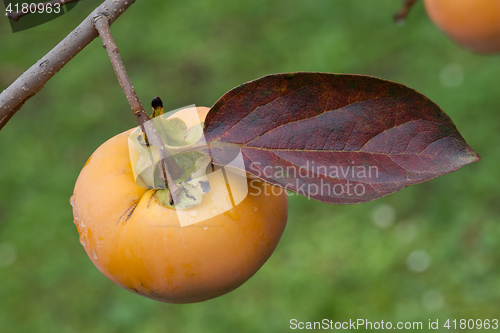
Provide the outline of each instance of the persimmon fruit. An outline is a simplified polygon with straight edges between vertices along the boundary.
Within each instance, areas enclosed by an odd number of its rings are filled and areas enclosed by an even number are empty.
[[[439,28],[460,45],[465,48],[480,53],[488,54],[500,52],[500,1],[496,0],[424,0],[426,11],[429,17]]]
[[[132,172],[127,141],[132,129],[113,137],[99,147],[90,157],[78,177],[71,200],[75,224],[86,252],[94,264],[109,280],[126,289],[149,298],[170,303],[189,303],[207,300],[224,294],[238,287],[251,277],[266,261],[272,254],[285,228],[287,217],[287,196],[285,191],[266,189],[272,185],[253,179],[245,179],[245,183],[254,182],[248,189],[261,189],[257,191],[250,190],[243,200],[224,213],[217,212],[216,208],[221,201],[228,201],[228,197],[217,193],[227,193],[227,184],[224,178],[210,182],[211,189],[203,198],[201,205],[180,212],[162,205],[155,196],[156,190],[143,188],[136,185]],[[183,226],[179,222],[179,213],[192,215],[201,209],[208,209],[214,213],[212,217],[201,222]],[[204,120],[208,108],[197,108],[200,119]],[[232,186],[229,193],[241,190]]]

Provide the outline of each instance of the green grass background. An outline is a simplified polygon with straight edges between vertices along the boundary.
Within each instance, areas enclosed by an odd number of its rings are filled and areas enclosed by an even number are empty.
[[[96,39],[54,76],[36,96],[29,100],[0,133],[0,332],[106,332],[288,332],[290,320],[315,321],[326,318],[337,321],[362,318],[374,321],[421,321],[455,319],[491,319],[500,317],[500,167],[500,56],[478,56],[455,45],[426,18],[422,2],[416,5],[404,27],[393,24],[392,17],[402,1],[332,0],[220,0],[154,1],[139,0],[111,26],[133,84],[145,106],[153,96],[162,96],[167,111],[190,104],[210,106],[224,93],[235,86],[270,73],[302,71],[367,74],[399,82],[416,89],[438,104],[453,120],[461,133],[483,159],[454,173],[362,205],[331,205],[291,196],[288,226],[274,254],[256,275],[237,290],[216,299],[197,304],[170,305],[139,297],[110,283],[92,264],[79,242],[69,202],[77,175],[88,157],[102,142],[136,124],[100,40]],[[79,24],[99,2],[85,1],[63,17],[29,30],[12,34],[6,18],[0,17],[0,89],[4,89]],[[431,263],[425,271],[417,273],[408,268],[408,255],[418,250],[427,252]],[[395,213],[395,224],[380,229],[373,221],[373,215],[384,210]]]

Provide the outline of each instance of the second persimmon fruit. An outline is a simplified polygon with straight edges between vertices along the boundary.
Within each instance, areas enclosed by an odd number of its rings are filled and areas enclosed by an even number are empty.
[[[430,19],[444,32],[452,39],[461,46],[465,48],[479,53],[488,54],[500,52],[500,0],[424,0],[425,8]]]

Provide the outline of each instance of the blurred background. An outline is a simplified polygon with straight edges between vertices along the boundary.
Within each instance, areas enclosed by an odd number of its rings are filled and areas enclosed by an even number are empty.
[[[291,195],[288,226],[273,256],[250,281],[227,295],[199,304],[170,305],[139,297],[109,282],[93,265],[78,240],[69,201],[78,173],[91,153],[108,138],[137,125],[119,85],[100,39],[96,39],[54,76],[36,96],[29,100],[0,133],[0,332],[284,332],[290,330],[290,320],[306,321],[364,319],[375,321],[422,321],[425,328],[429,320],[499,318],[500,284],[500,166],[500,105],[499,88],[500,56],[480,56],[458,48],[427,19],[422,3],[417,4],[402,28],[391,20],[403,1],[327,0],[304,1],[292,0],[225,0],[149,1],[139,0],[112,25],[111,29],[137,93],[146,107],[154,95],[162,97],[167,111],[191,104],[210,106],[230,88],[271,73],[302,71],[366,74],[406,84],[429,97],[449,115],[471,147],[482,156],[482,161],[445,176],[401,191],[371,203],[348,206],[330,205]],[[32,29],[13,34],[6,18],[0,17],[0,91],[5,88],[61,40],[100,3],[86,0],[58,19]]]

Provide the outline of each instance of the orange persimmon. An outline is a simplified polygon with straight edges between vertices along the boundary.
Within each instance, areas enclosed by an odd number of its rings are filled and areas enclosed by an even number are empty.
[[[495,53],[500,52],[500,1],[496,0],[425,0],[424,2],[427,13],[429,17],[439,28],[460,45],[465,48],[481,53]]]
[[[265,189],[270,185],[260,181],[245,179],[244,183],[255,182],[247,188],[260,188],[260,191],[250,191],[244,199],[222,214],[217,207],[223,201],[228,202],[228,186],[224,178],[210,180],[211,191],[204,195],[202,203],[187,210],[181,211],[164,206],[155,198],[157,190],[141,188],[135,183],[131,166],[127,141],[132,129],[109,139],[94,152],[83,168],[77,180],[72,199],[74,221],[87,254],[97,268],[109,279],[121,287],[149,298],[171,303],[186,303],[204,301],[224,294],[238,287],[251,277],[266,261],[272,254],[284,230],[287,218],[287,196],[285,191]],[[180,214],[193,216],[203,209],[215,213],[210,218],[198,223],[182,226],[179,221]],[[203,120],[208,108],[198,108],[199,117]],[[241,190],[232,186],[229,193],[234,193]]]

